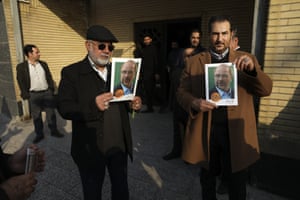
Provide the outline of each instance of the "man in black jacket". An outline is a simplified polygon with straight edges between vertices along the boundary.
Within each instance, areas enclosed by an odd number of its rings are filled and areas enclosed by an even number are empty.
[[[58,110],[62,117],[72,121],[72,141],[71,154],[79,170],[85,200],[96,200],[101,199],[101,191],[107,167],[112,185],[111,189],[112,200],[129,200],[129,193],[127,177],[127,160],[128,154],[132,159],[132,139],[128,112],[141,109],[141,99],[135,96],[131,102],[126,101],[118,102],[109,102],[113,99],[113,95],[110,91],[111,70],[110,60],[114,46],[111,44],[118,41],[114,35],[105,27],[98,25],[94,25],[89,28],[87,32],[85,44],[88,54],[83,60],[66,67],[61,72],[61,79],[58,91]]]
[[[146,113],[150,113],[154,111],[153,106],[153,98],[154,94],[155,82],[157,80],[159,80],[158,59],[158,54],[156,46],[152,43],[152,35],[148,33],[144,35],[144,46],[142,49],[142,54],[141,75],[141,81],[144,87],[147,109],[142,111],[142,112]]]
[[[57,137],[63,137],[63,134],[59,133],[57,129],[56,117],[55,112],[55,102],[53,97],[54,87],[54,82],[48,66],[46,62],[40,60],[40,52],[37,46],[30,44],[25,45],[23,49],[24,53],[28,59],[23,62],[18,64],[16,68],[17,72],[17,79],[19,87],[21,91],[21,97],[25,100],[29,100],[30,104],[31,115],[33,119],[36,136],[33,143],[37,143],[44,138],[43,123],[41,114],[42,110],[46,112],[46,117],[48,124],[52,136]]]
[[[182,142],[187,121],[188,115],[181,106],[178,102],[175,97],[173,103],[173,146],[171,151],[162,157],[165,160],[169,160],[181,157],[182,147]],[[178,60],[176,70],[174,70],[171,76],[171,80],[173,87],[173,92],[175,96],[179,85],[180,81],[180,77],[185,64],[185,60],[192,56],[193,56],[205,50],[205,49],[201,44],[201,31],[198,29],[193,29],[190,34],[190,46],[184,50],[180,54],[182,55],[177,55]]]

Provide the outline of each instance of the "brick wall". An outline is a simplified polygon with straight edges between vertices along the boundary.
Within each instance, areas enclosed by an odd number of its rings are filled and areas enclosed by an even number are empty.
[[[5,51],[9,49],[7,30],[7,28],[5,18],[4,5],[2,1],[0,1],[0,50],[1,48],[0,57],[0,114],[4,114],[8,117],[10,117],[18,115],[18,108],[16,102],[16,96],[14,88],[14,80],[12,71],[11,66],[11,59],[9,51]]]
[[[300,77],[300,0],[289,0],[285,1],[277,0],[271,0],[270,4],[265,56],[264,71],[270,75],[273,80],[273,91],[270,97],[263,98],[261,102],[259,117],[259,131],[261,139],[261,149],[266,152],[287,157],[300,159],[300,87],[299,83]]]
[[[23,41],[23,44],[34,44],[38,46],[41,52],[41,59],[47,62],[49,66],[56,84],[58,84],[60,79],[60,72],[62,67],[85,58],[86,52],[84,43],[87,26],[87,22],[86,1],[82,0],[66,0],[62,1],[42,0],[31,0],[26,2],[22,1],[18,3],[19,7]],[[15,32],[12,24],[10,6],[10,0],[3,0],[5,12],[11,58],[11,66],[13,71],[13,75],[15,79],[15,88],[17,97],[20,101],[20,94],[18,86],[16,82],[15,68],[18,63],[16,56],[16,50],[14,36]]]

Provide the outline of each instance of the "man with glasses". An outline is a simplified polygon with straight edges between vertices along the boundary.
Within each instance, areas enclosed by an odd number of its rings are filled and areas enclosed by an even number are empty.
[[[126,101],[120,102],[109,102],[113,99],[113,95],[110,91],[111,69],[110,59],[114,48],[112,43],[119,42],[114,35],[105,27],[99,25],[95,25],[90,27],[87,31],[85,46],[87,50],[87,55],[83,60],[66,67],[62,69],[60,82],[58,92],[58,110],[64,119],[72,120],[72,141],[71,154],[79,170],[85,200],[96,200],[101,199],[102,193],[102,186],[104,181],[106,168],[107,168],[110,176],[112,200],[120,199],[125,200],[129,200],[129,194],[127,176],[127,159],[129,155],[132,161],[132,139],[128,112],[140,109],[142,103],[140,98],[136,96],[131,102]]]

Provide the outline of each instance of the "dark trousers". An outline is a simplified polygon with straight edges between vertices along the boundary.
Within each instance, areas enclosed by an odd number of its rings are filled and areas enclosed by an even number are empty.
[[[188,118],[188,114],[179,104],[175,98],[173,105],[173,147],[172,152],[174,152],[176,154],[181,154],[182,150],[182,145],[187,122]]]
[[[83,188],[84,200],[101,200],[103,183],[104,181],[106,168],[108,169],[111,185],[111,200],[129,200],[129,193],[127,177],[127,154],[123,152],[119,151],[109,156],[105,156],[99,155],[100,156],[97,162],[94,166],[84,167],[80,167],[78,166]]]
[[[48,124],[48,126],[51,132],[53,132],[57,130],[56,116],[55,111],[55,102],[54,97],[51,91],[49,90],[45,90],[47,91],[37,92],[30,92],[30,100],[29,98],[31,115],[32,116],[35,130],[37,136],[43,136],[43,128],[42,111],[45,111],[46,115],[46,120]]]
[[[218,125],[213,125],[212,128],[210,140],[210,158],[209,169],[201,168],[200,175],[200,180],[202,188],[202,196],[203,200],[216,200],[216,176],[220,175],[221,171],[225,175],[228,182],[228,190],[230,200],[246,200],[246,191],[247,171],[245,170],[240,171],[233,173],[231,168],[230,147],[227,125],[220,124]]]
[[[170,98],[171,106],[173,111],[172,115],[173,121],[173,147],[172,152],[176,153],[181,154],[184,135],[188,118],[188,114],[181,106],[178,102],[177,99],[176,95],[180,82],[180,78],[182,70],[178,68],[176,68],[171,74],[171,79]]]
[[[148,109],[151,110],[153,109],[153,103],[154,87],[154,83],[155,85],[154,79],[145,79],[147,80],[143,80],[143,83],[145,91],[146,103]]]

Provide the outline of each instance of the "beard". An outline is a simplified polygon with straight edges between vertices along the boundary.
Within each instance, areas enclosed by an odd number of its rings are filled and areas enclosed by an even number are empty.
[[[96,59],[95,60],[95,64],[98,65],[103,66],[109,63],[109,58],[106,59],[98,58]]]
[[[102,55],[102,56],[101,58],[96,56],[97,55],[92,54],[94,53],[89,52],[89,55],[92,60],[96,65],[100,66],[104,66],[108,64],[110,60],[110,57],[106,55]]]

